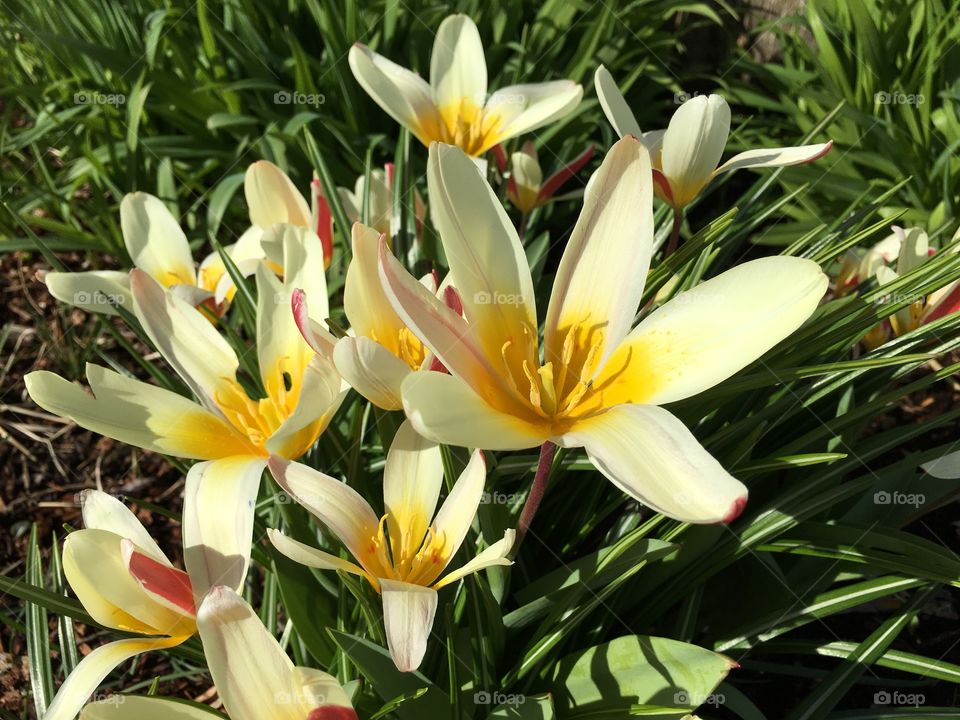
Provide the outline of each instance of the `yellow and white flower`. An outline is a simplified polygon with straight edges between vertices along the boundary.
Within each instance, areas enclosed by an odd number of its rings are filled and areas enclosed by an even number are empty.
[[[567,80],[504,87],[487,97],[487,68],[482,42],[476,24],[467,15],[451,15],[442,22],[437,32],[432,52],[429,84],[415,73],[398,65],[358,43],[349,52],[349,64],[357,81],[382,109],[413,134],[425,145],[438,141],[457,145],[472,157],[479,157],[499,143],[557,120],[575,109],[583,95],[581,85]]]
[[[638,139],[628,136],[614,144],[597,173],[558,269],[547,313],[541,357],[533,282],[517,232],[475,164],[457,148],[433,144],[428,163],[430,205],[463,307],[463,318],[449,310],[410,276],[380,242],[380,271],[385,293],[400,316],[451,373],[413,373],[403,382],[402,395],[406,413],[417,432],[439,443],[498,450],[530,448],[548,441],[567,447],[583,446],[598,469],[625,492],[658,511],[682,521],[705,523],[732,520],[743,508],[748,493],[663,405],[698,394],[738,372],[797,329],[815,309],[829,282],[815,262],[791,257],[769,257],[742,264],[668,301],[631,330],[653,251],[652,181],[649,155]]]
[[[252,608],[232,588],[219,586],[212,589],[200,606],[197,622],[211,676],[230,720],[358,720],[346,693],[333,676],[311,668],[294,666],[277,641],[268,631]],[[211,710],[159,697],[123,695],[120,699],[109,698],[88,704],[83,710],[80,720],[211,720]]]
[[[486,471],[482,454],[476,450],[440,508],[436,509],[444,476],[439,447],[416,434],[409,423],[402,424],[387,455],[383,479],[385,515],[381,518],[357,492],[342,482],[306,466],[276,458],[270,459],[270,469],[279,484],[342,541],[358,563],[350,562],[297,541],[273,529],[267,531],[275,548],[291,559],[314,568],[340,570],[365,577],[383,599],[385,629],[389,650],[399,670],[414,671],[422,662],[438,603],[437,590],[487,566],[512,564],[506,558],[514,542],[515,532],[507,529],[502,539],[489,546],[465,565],[440,577],[466,538],[482,496]]]
[[[510,174],[507,185],[507,194],[511,203],[524,214],[528,214],[551,200],[562,185],[580,170],[592,158],[594,151],[593,145],[589,147],[575,159],[561,168],[544,180],[536,149],[532,142],[527,141],[519,151],[512,154],[510,160]]]
[[[862,281],[871,278],[875,275],[877,268],[895,260],[899,256],[904,238],[904,234],[901,228],[893,226],[891,234],[865,251],[858,248],[848,250],[843,256],[836,280],[835,295],[841,297],[847,294]]]
[[[781,167],[812,162],[827,153],[832,146],[832,141],[789,148],[775,148],[751,150],[737,154],[721,165],[720,161],[730,132],[730,109],[723,97],[714,94],[694,97],[683,103],[673,115],[666,130],[643,132],[609,72],[601,65],[594,74],[596,91],[606,117],[621,138],[630,135],[641,139],[650,153],[658,198],[679,210],[692,202],[708,183],[720,174],[744,168]]]
[[[145,636],[111,642],[97,648],[83,659],[64,681],[42,720],[73,720],[82,706],[107,675],[120,664],[141,653],[175,647],[196,633],[195,600],[189,575],[174,567],[133,513],[118,500],[103,492],[90,489],[81,495],[84,529],[70,533],[64,543],[62,560],[64,575],[85,610],[102,626]],[[231,551],[250,557],[250,536],[241,538]],[[186,516],[194,511],[189,504],[184,511]]]
[[[197,401],[98,365],[86,365],[92,395],[76,384],[45,370],[26,375],[27,392],[38,405],[87,429],[137,447],[179,457],[213,461],[195,466],[190,472],[197,475],[197,516],[207,523],[196,527],[196,546],[205,549],[196,559],[188,547],[186,557],[187,569],[202,594],[212,583],[240,572],[236,557],[218,551],[218,545],[229,544],[234,532],[251,520],[261,473],[270,454],[297,459],[312,446],[332,418],[347,390],[332,362],[333,338],[327,334],[325,353],[317,354],[302,338],[289,307],[294,288],[304,289],[317,312],[317,336],[325,332],[320,323],[328,314],[321,248],[314,232],[285,224],[270,231],[282,248],[284,267],[295,268],[280,281],[262,262],[258,268],[257,348],[261,383],[267,396],[253,400],[237,380],[239,362],[235,351],[198,310],[164,288],[142,270],[131,272],[132,309],[155,347],[195,395]]]

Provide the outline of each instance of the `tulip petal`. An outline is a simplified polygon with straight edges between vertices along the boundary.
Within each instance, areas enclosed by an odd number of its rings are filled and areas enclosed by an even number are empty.
[[[769,148],[749,150],[735,155],[716,169],[714,175],[746,168],[769,167],[780,167],[810,163],[825,155],[831,148],[833,144],[832,140],[825,143],[813,144],[784,148]]]
[[[69,418],[86,429],[137,447],[178,457],[204,459],[250,452],[252,446],[231,425],[194,402],[173,392],[127,377],[109,369],[90,364],[87,368],[87,376],[94,394],[90,395],[79,386],[45,370],[30,373],[24,378],[28,393],[39,406],[59,416]]]
[[[714,386],[753,362],[800,327],[815,310],[828,285],[828,279],[817,264],[809,260],[790,257],[767,257],[741,264],[673,298],[641,322],[607,361],[594,383],[593,390],[605,408],[626,402],[659,405],[692,396]]]
[[[287,175],[279,167],[268,161],[263,160],[252,163],[247,169],[244,180],[244,191],[251,223],[264,229],[276,223],[286,223],[307,228],[311,223],[311,212],[307,202]]]
[[[154,345],[168,363],[187,384],[206,407],[216,413],[220,412],[215,397],[223,385],[234,383],[239,363],[232,347],[201,312],[163,289],[154,279],[142,271],[136,269],[131,272],[131,287],[134,298],[134,311]]]
[[[236,456],[197,464],[191,467],[186,478],[182,529],[184,552],[184,563],[192,584],[195,599],[198,606],[211,587],[222,585],[241,589],[249,566],[253,533],[255,504],[266,458],[254,456]]]
[[[485,549],[461,567],[452,571],[433,585],[433,589],[439,589],[473,573],[490,566],[508,566],[514,564],[507,557],[511,551],[515,542],[516,532],[512,529],[507,529],[504,534],[503,538]]]
[[[293,681],[293,664],[274,637],[269,633],[254,610],[231,588],[221,586],[213,588],[203,601],[198,613],[198,627],[211,676],[231,720],[262,720],[266,716],[272,720],[303,720],[308,712]]]
[[[951,480],[960,479],[960,452],[955,452],[921,465],[921,469],[933,477],[940,479]]]
[[[499,116],[500,124],[496,131],[486,141],[479,154],[504,141],[547,125],[571,113],[580,103],[583,93],[582,86],[570,80],[559,80],[547,82],[515,85],[502,88],[493,93],[486,104],[485,112]]]
[[[473,452],[468,463],[445,499],[433,522],[433,527],[438,538],[442,538],[443,549],[440,555],[441,560],[435,570],[434,578],[444,570],[461,546],[472,524],[482,497],[486,475],[486,465],[482,452],[478,451]]]
[[[205,707],[172,698],[149,696],[117,695],[87,704],[80,713],[80,720],[217,720],[217,713],[213,713]]]
[[[449,15],[442,21],[435,36],[431,57],[430,78],[434,102],[442,113],[449,112],[458,113],[464,99],[477,108],[482,107],[487,94],[487,69],[482,42],[476,25],[469,16],[462,14]]]
[[[89,698],[112,670],[129,659],[145,652],[173,647],[185,641],[186,637],[171,638],[130,639],[120,640],[98,647],[83,659],[64,681],[43,717],[43,720],[74,720]],[[106,715],[84,711],[81,717],[87,720],[103,717],[120,718],[119,712]],[[118,703],[113,701],[114,706],[118,708]],[[122,717],[131,717],[125,713]],[[181,720],[174,715],[174,720]]]
[[[595,88],[602,110],[616,133],[622,138],[628,135],[632,135],[638,138],[642,137],[640,126],[625,100],[612,76],[604,66],[600,64],[595,73]]]
[[[394,355],[382,345],[366,337],[347,337],[338,340],[333,356],[338,372],[362,396],[378,407],[387,410],[402,410],[401,385],[403,381],[412,371],[405,363]]]
[[[585,353],[600,344],[596,367],[600,367],[629,331],[641,299],[653,249],[653,197],[652,174],[648,152],[638,139],[629,136],[618,141],[608,153],[595,176],[594,182],[560,262],[552,290],[544,332],[546,361],[560,362],[563,355],[564,339],[572,332],[578,337],[577,326],[587,328],[586,342],[580,352]]]
[[[435,144],[430,147],[428,166],[428,185],[430,192],[430,205],[443,245],[455,286],[460,294],[466,318],[490,357],[500,362],[502,345],[512,337],[537,326],[535,295],[527,259],[518,236],[503,207],[471,159],[457,147]],[[432,348],[442,359],[443,354]]]
[[[348,60],[355,79],[379,106],[399,123],[410,130],[425,146],[439,136],[439,114],[434,104],[431,87],[420,77],[357,42],[349,52]]]
[[[100,490],[89,489],[80,492],[80,498],[84,528],[108,531],[132,541],[137,547],[169,567],[173,566],[146,529],[129,508],[117,498]]]
[[[293,669],[293,684],[300,688],[300,693],[308,707],[317,708],[327,708],[350,709],[351,713],[342,713],[318,714],[317,720],[357,720],[357,715],[352,710],[352,705],[348,696],[337,680],[329,674],[316,669],[298,666]]]
[[[731,522],[746,504],[747,491],[743,484],[731,476],[702,446],[679,419],[663,408],[647,405],[621,405],[578,423],[559,441],[566,446],[584,446],[591,461],[616,486],[635,499],[655,510],[677,520],[694,523]]]
[[[44,277],[44,281],[49,291],[56,299],[89,312],[107,315],[117,315],[116,305],[128,308],[132,308],[132,297],[129,287],[129,273],[116,271],[91,271],[87,272],[48,272]]]
[[[266,441],[266,451],[286,458],[295,459],[307,452],[332,419],[345,397],[349,389],[343,382],[332,362],[323,356],[315,356],[308,364],[298,385],[299,397],[293,411]]]
[[[385,241],[381,238],[379,268],[386,295],[406,326],[429,347],[447,369],[468,383],[473,390],[492,401],[511,392],[499,372],[496,371],[484,349],[479,344],[466,320],[440,300],[412,276],[389,251]]]
[[[353,254],[347,270],[344,289],[344,310],[351,327],[359,335],[375,338],[395,355],[399,355],[398,340],[400,332],[405,326],[389,302],[380,279],[378,269],[378,250],[381,233],[357,222],[352,226],[352,242]]]
[[[333,532],[362,565],[369,554],[370,539],[378,534],[379,519],[370,506],[357,492],[344,483],[300,463],[288,462],[274,456],[268,461],[271,473],[279,485]]]
[[[422,661],[432,629],[438,602],[437,592],[433,589],[398,581],[381,579],[381,592],[383,599],[384,625],[389,651],[397,668],[405,673],[416,670]]]
[[[124,538],[121,543],[121,553],[128,572],[146,593],[156,602],[171,610],[188,618],[195,617],[195,604],[189,577],[185,572],[158,561],[135,546],[133,542]]]
[[[690,203],[709,181],[718,165],[728,138],[730,126],[730,110],[725,100],[720,95],[696,96],[683,103],[672,116],[664,136],[661,160],[663,173],[669,181],[675,207],[682,207]]]
[[[540,446],[549,436],[549,430],[493,408],[460,379],[440,372],[412,373],[403,383],[401,390],[408,419],[419,434],[437,443],[466,447],[474,447],[492,450],[514,450]]]
[[[300,542],[287,536],[278,530],[272,528],[267,530],[268,539],[278,551],[291,560],[308,567],[326,570],[344,571],[353,574],[369,577],[366,571],[354,563]],[[371,583],[376,584],[372,578]]]
[[[397,432],[387,454],[383,478],[384,501],[391,543],[394,549],[394,556],[405,556],[401,548],[406,548],[412,554],[416,553],[422,543],[435,512],[443,479],[443,468],[439,446],[416,433],[409,421],[404,421]]]
[[[120,212],[122,234],[127,249],[135,266],[149,274],[166,288],[178,284],[196,285],[197,281],[194,260],[186,237],[179,223],[162,201],[154,196],[143,192],[126,194],[121,203]]]
[[[63,563],[64,575],[83,606],[97,622],[108,627],[148,635],[182,636],[192,634],[193,621],[181,611],[174,611],[164,604],[159,603],[129,574],[123,554],[123,538],[106,530],[84,530],[71,532],[63,543]]]

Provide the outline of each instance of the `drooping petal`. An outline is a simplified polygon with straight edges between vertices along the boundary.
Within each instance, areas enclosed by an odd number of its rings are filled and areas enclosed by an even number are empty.
[[[478,108],[483,106],[487,90],[487,70],[482,42],[476,25],[469,16],[462,14],[449,15],[442,21],[435,36],[432,52],[430,70],[431,87],[434,101],[442,114],[459,112],[462,103],[466,101]]]
[[[656,511],[678,520],[694,523],[730,522],[742,511],[747,499],[747,488],[727,472],[702,446],[679,419],[663,408],[647,405],[622,405],[577,423],[560,441],[567,446],[584,446],[593,464],[621,490]]]
[[[389,533],[395,556],[401,555],[404,548],[415,554],[423,541],[436,509],[443,478],[443,468],[439,446],[416,433],[409,421],[404,421],[397,432],[387,454],[383,478],[383,493]]]
[[[293,683],[293,664],[274,637],[269,633],[254,610],[231,588],[219,586],[212,589],[200,606],[197,623],[210,673],[231,720],[263,720],[268,717],[272,720],[303,720],[309,710],[305,710],[298,688]]]
[[[640,139],[642,134],[639,124],[626,102],[611,74],[604,66],[600,64],[595,73],[595,88],[602,109],[607,119],[615,131],[621,138],[630,135]]]
[[[113,642],[99,647],[82,659],[75,669],[67,677],[43,716],[43,720],[74,720],[89,698],[112,670],[129,659],[145,652],[173,647],[182,643],[187,637],[171,638],[127,639]],[[103,715],[85,710],[81,717],[87,719],[97,719],[101,717],[120,718],[118,714]],[[175,716],[173,720],[181,720]]]
[[[549,436],[548,429],[491,407],[460,378],[438,372],[413,373],[404,381],[401,389],[406,415],[418,433],[438,443],[495,450],[514,450],[540,446]]]
[[[366,337],[348,337],[338,340],[333,356],[338,371],[343,377],[357,392],[376,406],[386,410],[402,410],[401,386],[404,379],[412,372],[410,367],[382,345]]]
[[[134,298],[134,312],[153,343],[165,359],[208,409],[220,413],[215,396],[221,388],[236,381],[236,374],[239,364],[233,348],[201,312],[163,289],[154,279],[139,269],[134,269],[131,273],[131,287]]]
[[[287,536],[278,530],[270,528],[267,532],[269,540],[278,551],[291,560],[309,567],[327,570],[344,571],[350,573],[369,577],[365,570],[354,563],[300,542]],[[371,578],[371,582],[376,586],[375,579]]]
[[[800,327],[814,311],[828,286],[828,279],[817,264],[809,260],[783,256],[763,258],[741,264],[673,298],[641,322],[607,361],[593,385],[593,399],[608,407],[622,403],[663,404],[692,396],[719,383],[757,359]]]
[[[515,542],[516,531],[512,529],[507,529],[504,534],[503,538],[485,549],[465,564],[449,573],[433,585],[433,589],[439,589],[473,573],[491,566],[510,566],[513,562],[507,558]]]
[[[786,148],[768,148],[751,150],[740,153],[732,157],[715,170],[715,175],[740,169],[754,167],[780,167],[810,163],[825,155],[831,148],[833,144],[832,140],[826,143],[812,144]]]
[[[225,421],[194,402],[173,392],[125,376],[97,365],[87,365],[87,376],[94,394],[87,393],[81,387],[47,371],[31,372],[24,378],[28,393],[39,406],[59,416],[69,418],[86,429],[137,447],[178,457],[208,459],[251,451],[250,443]]]
[[[423,144],[427,145],[439,136],[439,114],[433,100],[431,87],[421,77],[378,54],[358,42],[349,51],[348,61],[355,79],[379,106],[399,123],[410,130]]]
[[[515,85],[502,88],[492,94],[485,107],[486,114],[499,117],[499,124],[494,132],[487,139],[479,154],[506,140],[543,127],[571,113],[580,103],[583,93],[582,86],[570,80],[559,80],[547,82]]]
[[[649,156],[641,141],[629,136],[620,140],[611,148],[596,174],[593,186],[566,247],[554,281],[544,332],[546,361],[561,362],[565,338],[580,327],[589,339],[586,344],[593,348],[599,345],[597,368],[628,333],[640,302],[653,248],[653,188]]]
[[[349,389],[345,384],[331,361],[322,356],[316,356],[307,365],[299,384],[299,397],[293,411],[266,441],[266,450],[281,457],[295,459],[306,453],[329,424],[345,397]]]
[[[537,327],[535,296],[529,266],[520,240],[502,205],[471,159],[461,149],[435,143],[430,149],[428,164],[428,185],[430,193],[430,205],[456,287],[462,300],[465,316],[490,357],[499,360],[503,343]]]
[[[165,287],[180,284],[196,285],[197,280],[194,262],[187,239],[177,220],[162,201],[154,196],[143,192],[134,192],[126,195],[121,202],[120,210],[121,226],[124,242],[135,266],[149,274]]]
[[[208,709],[176,699],[152,696],[137,696],[124,694],[113,696],[87,704],[80,713],[80,720],[216,720]]]
[[[370,539],[378,534],[379,519],[368,503],[354,490],[344,483],[300,463],[287,462],[275,456],[270,459],[269,465],[272,475],[279,485],[333,532],[362,565],[369,554]]]
[[[146,529],[129,508],[117,498],[100,490],[87,489],[79,493],[84,527],[90,529],[105,530],[130,540],[140,549],[149,554],[158,561],[168,566],[172,565]]]
[[[430,588],[394,580],[381,579],[381,593],[383,598],[384,620],[384,627],[390,653],[397,668],[405,673],[416,670],[422,661],[432,629],[438,602],[437,592]]]
[[[437,577],[447,566],[462,544],[476,515],[482,497],[486,475],[486,466],[482,452],[475,450],[463,471],[445,499],[433,522],[433,526],[437,537],[441,539],[443,548],[433,578]]]
[[[191,466],[186,478],[182,527],[185,567],[190,577],[197,606],[212,587],[222,585],[238,589],[242,587],[249,566],[253,533],[255,505],[261,476],[267,460],[263,457],[251,456],[235,456]]]
[[[663,139],[661,162],[663,173],[669,181],[675,207],[681,208],[691,202],[711,178],[720,161],[729,134],[730,124],[730,110],[725,100],[720,95],[696,96],[683,103],[672,116]]]
[[[117,315],[116,306],[132,309],[132,297],[129,287],[129,273],[117,271],[90,271],[88,272],[48,272],[44,277],[44,281],[49,291],[56,299],[89,312],[107,315]]]
[[[252,163],[247,169],[244,180],[244,191],[251,223],[264,229],[276,223],[286,223],[307,228],[311,223],[311,214],[309,205],[290,179],[281,169],[269,161],[262,160]]]
[[[99,623],[109,627],[141,634],[179,636],[192,634],[193,622],[183,613],[158,602],[146,592],[128,571],[122,550],[123,538],[105,530],[80,530],[69,534],[64,542],[63,553],[63,565],[65,577],[86,610]]]

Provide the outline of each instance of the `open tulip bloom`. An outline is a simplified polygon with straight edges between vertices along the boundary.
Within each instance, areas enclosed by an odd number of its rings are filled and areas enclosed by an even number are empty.
[[[294,666],[277,641],[268,631],[252,608],[232,588],[220,586],[213,588],[203,601],[197,614],[197,623],[210,673],[230,720],[358,720],[346,692],[330,674],[310,668]],[[121,699],[111,698],[90,703],[83,709],[80,720],[211,720],[211,711],[201,706],[177,702],[165,698],[123,695]]]
[[[254,504],[263,468],[270,453],[295,459],[308,450],[326,427],[347,392],[329,354],[318,354],[303,340],[290,311],[290,297],[294,288],[305,289],[320,320],[328,314],[321,246],[313,232],[285,224],[271,229],[283,251],[284,266],[293,269],[281,282],[262,262],[258,269],[257,346],[261,382],[266,396],[255,401],[237,381],[239,362],[234,349],[201,312],[168,291],[140,269],[131,273],[132,309],[155,347],[196,396],[196,401],[98,365],[87,364],[87,376],[92,393],[48,371],[31,372],[25,379],[29,394],[38,405],[89,430],[144,449],[180,457],[210,461],[194,466],[189,473],[198,480],[193,486],[188,478],[188,496],[194,486],[198,517],[205,522],[196,528],[198,554],[187,550],[185,562],[201,595],[214,581],[230,585],[245,564],[233,554],[221,553],[217,546],[231,543],[237,532],[250,538]]]
[[[381,518],[357,492],[342,482],[298,463],[271,457],[270,468],[276,481],[342,541],[358,563],[351,562],[294,540],[276,530],[267,530],[273,545],[290,559],[314,568],[340,570],[365,577],[383,599],[384,623],[389,650],[398,670],[414,671],[422,662],[438,603],[437,590],[487,566],[511,564],[506,558],[514,543],[515,531],[507,529],[502,539],[489,546],[466,564],[440,577],[466,538],[482,496],[486,471],[482,454],[476,450],[437,513],[436,508],[444,476],[439,447],[418,435],[406,421],[399,429],[387,455],[383,479],[385,513]]]
[[[70,533],[64,542],[62,562],[64,575],[86,611],[102,626],[148,637],[123,639],[100,646],[83,659],[65,680],[42,720],[72,720],[91,694],[114,668],[138,654],[179,645],[196,632],[194,596],[189,575],[173,566],[132,512],[118,500],[102,492],[90,490],[81,494],[84,529]],[[245,549],[240,543],[235,550],[249,554],[249,537]],[[193,511],[185,508],[185,516]]]
[[[349,64],[357,81],[379,106],[426,145],[436,141],[457,145],[470,156],[479,157],[499,143],[543,126],[568,114],[578,105],[582,96],[582,86],[567,80],[504,87],[487,97],[487,67],[482,43],[476,24],[467,15],[451,15],[442,22],[437,32],[432,51],[429,84],[415,73],[396,64],[359,43],[349,50]]]
[[[412,373],[401,385],[406,416],[420,434],[439,443],[496,450],[530,448],[549,442],[568,447],[583,446],[598,469],[621,489],[657,511],[683,521],[706,523],[733,520],[746,503],[747,489],[724,470],[664,404],[696,395],[736,373],[796,330],[813,313],[829,282],[815,262],[792,257],[770,257],[744,263],[673,298],[630,330],[641,299],[653,248],[652,182],[649,155],[638,139],[628,136],[615,144],[601,164],[558,268],[546,317],[541,357],[533,283],[521,243],[502,206],[474,164],[457,148],[434,143],[427,165],[430,203],[454,283],[462,298],[463,317],[449,310],[408,273],[380,242],[380,272],[386,293],[398,314],[451,373]]]
[[[693,201],[709,182],[723,173],[745,168],[780,167],[808,163],[820,158],[830,150],[832,142],[785,148],[756,149],[740,153],[720,164],[730,131],[730,109],[723,97],[714,94],[694,97],[683,103],[673,115],[666,130],[643,132],[609,72],[601,65],[595,73],[595,86],[600,103],[607,118],[620,137],[631,135],[641,139],[650,152],[658,197],[678,211]]]

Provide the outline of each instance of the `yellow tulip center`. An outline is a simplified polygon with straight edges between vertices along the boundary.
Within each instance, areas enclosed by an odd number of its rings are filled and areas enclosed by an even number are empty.
[[[299,393],[291,380],[290,374],[285,371],[285,361],[281,359],[276,372],[266,388],[267,396],[260,399],[252,399],[235,379],[226,379],[215,393],[214,399],[221,411],[232,425],[247,438],[260,454],[269,455],[265,447],[267,441],[295,410]]]
[[[479,156],[495,145],[498,141],[503,122],[501,115],[494,111],[488,111],[478,105],[470,98],[463,97],[458,101],[439,108],[440,120],[436,127],[425,127],[421,130],[428,141],[436,141],[458,146],[468,155]]]
[[[450,553],[444,533],[438,533],[433,526],[427,526],[425,532],[421,534],[418,529],[424,527],[424,522],[392,522],[388,513],[381,517],[375,535],[370,538],[367,555],[361,563],[372,577],[401,581],[427,587],[435,581],[445,566]]]

